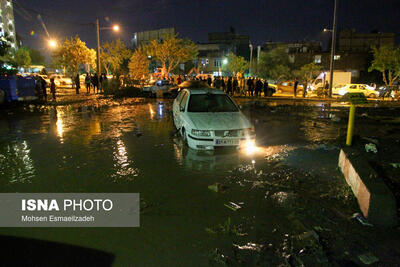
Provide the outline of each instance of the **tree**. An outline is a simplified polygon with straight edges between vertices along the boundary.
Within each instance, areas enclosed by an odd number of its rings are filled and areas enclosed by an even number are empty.
[[[227,61],[228,61],[225,68],[231,72],[232,72],[233,75],[236,76],[236,74],[243,73],[249,67],[249,63],[242,57],[241,56],[237,56],[233,53],[232,52],[228,54]]]
[[[40,51],[35,49],[29,48],[28,49],[31,60],[31,64],[34,65],[45,65],[45,58],[41,53]]]
[[[67,38],[61,46],[54,52],[52,56],[54,65],[58,66],[65,67],[67,72],[73,77],[78,73],[79,68],[82,64],[86,64],[95,65],[95,50],[87,48],[85,42],[81,41],[79,37],[75,36],[74,38]]]
[[[15,67],[26,67],[30,65],[31,63],[31,59],[29,51],[29,49],[24,47],[22,47],[15,51],[15,49],[12,56],[12,62]]]
[[[382,77],[385,84],[389,86],[393,84],[400,76],[400,47],[382,46],[378,48],[374,46],[373,51],[374,58],[371,65],[368,70],[370,72],[374,70],[380,71],[382,73]]]
[[[310,63],[301,67],[300,70],[294,71],[294,76],[296,76],[296,78],[304,82],[303,84],[304,88],[307,88],[309,82],[316,78],[321,71],[321,66],[314,63]],[[303,96],[304,98],[306,94],[306,90],[303,90]]]
[[[162,67],[162,74],[167,75],[180,64],[192,60],[197,57],[198,51],[197,47],[191,40],[177,38],[176,34],[171,36],[166,36],[160,43],[157,39],[150,42],[150,44],[146,48],[147,55],[149,55],[160,62]]]
[[[285,48],[278,47],[267,52],[261,52],[260,54],[259,63],[257,69],[257,75],[263,78],[273,80],[277,82],[281,80],[286,78],[286,79],[291,77],[291,69],[292,67],[289,61],[289,58]]]
[[[0,73],[1,75],[5,74],[12,75],[16,73],[17,69],[13,68],[12,65],[12,51],[10,43],[11,43],[11,39],[9,37],[7,33],[4,34],[6,35],[1,36],[0,39]]]
[[[129,72],[132,77],[139,80],[141,79],[149,73],[149,60],[143,48],[140,48],[135,51],[130,59],[129,64]]]
[[[123,42],[119,38],[115,41],[109,42],[105,42],[101,48],[101,64],[105,69],[108,74],[111,71],[114,75],[120,76],[119,75],[121,72],[124,61],[129,59],[132,54],[130,50],[126,48]]]

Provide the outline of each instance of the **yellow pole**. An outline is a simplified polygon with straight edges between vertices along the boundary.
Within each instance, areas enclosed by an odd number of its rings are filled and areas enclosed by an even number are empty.
[[[346,144],[347,146],[351,146],[352,142],[353,132],[354,125],[355,113],[356,107],[353,103],[352,105],[351,103],[350,108],[348,123],[348,127],[347,134]]]

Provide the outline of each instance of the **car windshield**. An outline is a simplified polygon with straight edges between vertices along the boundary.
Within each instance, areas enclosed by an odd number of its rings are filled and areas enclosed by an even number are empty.
[[[228,96],[221,94],[194,94],[190,96],[188,112],[237,112],[238,110],[237,106],[233,102]]]

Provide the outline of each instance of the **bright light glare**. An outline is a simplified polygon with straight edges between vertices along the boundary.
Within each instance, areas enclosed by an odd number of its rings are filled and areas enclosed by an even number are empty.
[[[228,62],[228,60],[227,59],[223,59],[223,64],[227,64]]]
[[[120,30],[119,25],[114,25],[113,28],[114,31],[118,32]]]
[[[56,41],[54,40],[49,40],[49,46],[52,47],[56,47],[57,45]]]
[[[248,154],[251,154],[257,151],[257,146],[256,148],[255,141],[253,140],[247,140],[244,145],[245,152]]]

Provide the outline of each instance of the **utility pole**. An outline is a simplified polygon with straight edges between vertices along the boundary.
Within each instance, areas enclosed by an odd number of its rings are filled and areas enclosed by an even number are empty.
[[[330,73],[329,92],[329,97],[332,97],[333,76],[334,68],[334,57],[335,53],[336,37],[336,33],[337,15],[337,0],[334,0],[334,16],[333,20],[332,37],[331,50],[330,69]]]
[[[99,78],[101,73],[100,56],[100,34],[99,19],[96,19],[96,25],[97,41],[97,72]]]
[[[249,71],[249,75],[252,76],[252,71],[251,73],[252,67],[252,59],[253,49],[253,45],[251,44],[249,44],[250,52],[250,58]]]

